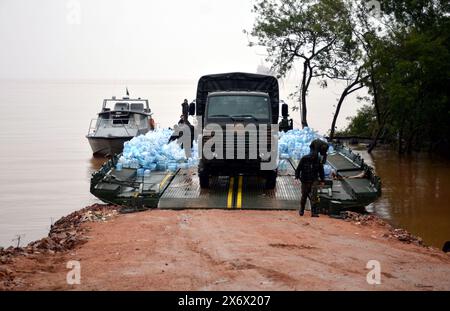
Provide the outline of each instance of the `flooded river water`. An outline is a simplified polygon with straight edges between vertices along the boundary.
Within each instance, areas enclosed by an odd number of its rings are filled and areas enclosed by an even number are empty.
[[[24,82],[2,81],[0,85],[0,169],[0,246],[7,246],[15,243],[17,236],[21,237],[22,244],[45,236],[52,222],[71,212],[99,201],[89,193],[90,174],[100,167],[104,160],[92,158],[91,151],[85,137],[90,121],[100,109],[103,98],[123,95],[124,85],[112,82],[106,83],[90,82],[74,83]],[[368,208],[396,225],[403,227],[424,238],[426,243],[439,247],[450,238],[450,161],[446,159],[431,159],[425,155],[399,158],[394,151],[377,151],[371,156],[362,152],[367,161],[373,163],[383,182],[383,198]],[[132,95],[149,99],[157,122],[164,127],[173,125],[180,114],[180,104],[184,98],[193,99],[196,86],[195,81],[128,83]],[[322,104],[310,107],[310,124],[323,132],[331,122],[331,110],[326,101],[317,100]],[[351,108],[343,111],[342,120],[351,113]],[[284,98],[287,98],[288,88],[284,87]],[[324,117],[323,110],[330,111]],[[333,100],[335,95],[331,94],[329,100]],[[324,97],[317,91],[319,98]]]
[[[377,150],[372,157],[377,173],[382,178],[383,192],[381,199],[370,207],[368,211],[373,211],[397,226],[408,229],[412,233],[422,237],[427,244],[441,248],[446,241],[450,241],[450,161],[444,158],[423,154],[408,156],[399,156],[396,152]]]

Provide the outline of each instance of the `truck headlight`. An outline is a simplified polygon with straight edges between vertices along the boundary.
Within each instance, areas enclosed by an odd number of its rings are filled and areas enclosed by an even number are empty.
[[[266,162],[270,162],[271,158],[271,154],[267,152],[260,152],[259,156],[262,161]]]

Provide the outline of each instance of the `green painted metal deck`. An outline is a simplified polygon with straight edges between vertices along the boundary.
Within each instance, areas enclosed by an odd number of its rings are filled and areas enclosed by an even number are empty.
[[[211,177],[209,189],[201,189],[196,169],[180,170],[176,172],[152,172],[150,176],[142,177],[136,177],[136,169],[124,169],[118,172],[111,163],[102,168],[102,175],[93,182],[91,192],[104,201],[128,207],[130,211],[141,210],[147,208],[174,209],[202,209],[281,210],[297,210],[300,205],[301,194],[300,185],[294,178],[294,169],[297,165],[297,161],[288,160],[288,169],[278,175],[275,190],[264,189],[265,181],[257,177],[237,175],[233,176]],[[332,211],[337,212],[342,208],[366,206],[379,197],[380,185],[375,183],[373,178],[350,179],[344,178],[339,180],[328,181],[326,186],[319,190],[320,208],[324,211]],[[364,171],[364,165],[361,159],[351,154],[336,153],[328,156],[328,162],[336,171],[339,176],[345,177],[354,176]]]
[[[327,158],[327,162],[332,166],[341,172],[347,171],[351,171],[360,170],[360,166],[359,166],[348,158],[341,154],[336,153],[336,154],[329,155]]]

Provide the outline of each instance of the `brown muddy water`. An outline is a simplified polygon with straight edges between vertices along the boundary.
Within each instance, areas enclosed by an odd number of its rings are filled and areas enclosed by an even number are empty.
[[[399,156],[396,152],[379,150],[373,154],[372,159],[377,172],[382,180],[382,196],[376,203],[368,207],[368,211],[374,212],[394,225],[405,228],[414,234],[423,238],[426,244],[441,248],[446,241],[450,241],[450,160],[436,156],[432,157],[428,154],[419,154],[408,156]],[[369,156],[363,153],[365,159]]]
[[[104,160],[92,158],[90,147],[85,137],[90,121],[99,110],[103,99],[114,95],[118,97],[124,95],[124,84],[112,82],[29,82],[0,81],[0,177],[0,246],[7,246],[16,243],[15,238],[20,235],[22,245],[45,236],[52,222],[73,211],[99,201],[89,193],[90,174],[100,167]],[[363,158],[374,165],[383,182],[383,198],[367,208],[394,224],[407,229],[423,238],[426,243],[441,248],[444,242],[450,239],[450,161],[446,159],[432,159],[424,155],[400,158],[393,152],[379,150],[371,156],[362,151]],[[127,83],[132,96],[148,98],[157,122],[162,127],[172,126],[180,114],[180,104],[184,98],[192,99],[195,95],[196,81],[150,81]],[[325,96],[319,90],[311,94],[319,104],[310,108],[310,123],[323,133],[331,122],[332,114],[330,105],[326,103],[335,99],[334,91]],[[343,111],[342,121],[358,107],[354,106]],[[292,89],[282,85],[282,97],[286,98]],[[322,111],[330,111],[325,116]]]

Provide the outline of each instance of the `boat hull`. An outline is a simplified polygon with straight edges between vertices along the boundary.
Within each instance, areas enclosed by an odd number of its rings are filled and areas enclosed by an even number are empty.
[[[132,136],[128,137],[99,137],[87,136],[90,145],[94,156],[105,156],[109,157],[123,152],[124,143],[132,139]]]

